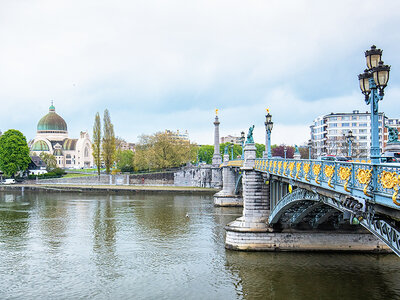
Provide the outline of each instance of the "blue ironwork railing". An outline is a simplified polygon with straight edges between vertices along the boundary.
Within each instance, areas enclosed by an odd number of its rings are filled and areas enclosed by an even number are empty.
[[[255,170],[272,174],[316,186],[320,186],[332,190],[364,198],[368,201],[399,209],[400,203],[397,199],[400,186],[400,165],[390,164],[383,164],[375,165],[367,163],[346,162],[311,160],[279,159],[255,159]]]

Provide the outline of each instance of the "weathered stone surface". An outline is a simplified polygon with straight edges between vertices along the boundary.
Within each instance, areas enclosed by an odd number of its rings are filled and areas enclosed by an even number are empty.
[[[289,233],[269,232],[244,232],[227,230],[226,237],[226,248],[237,250],[262,251],[350,251],[373,252],[391,252],[391,250],[382,242],[369,233],[361,233],[309,232],[293,232]]]

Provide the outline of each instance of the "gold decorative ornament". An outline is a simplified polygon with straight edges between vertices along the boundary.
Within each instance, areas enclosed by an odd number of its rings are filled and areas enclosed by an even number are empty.
[[[215,109],[215,114],[218,115],[218,113],[219,109]]]
[[[286,160],[283,164],[283,176],[286,176],[286,171],[288,163]]]
[[[319,180],[318,182],[318,177],[321,170],[321,165],[319,164],[315,164],[312,168],[313,172],[315,176],[315,182],[318,184],[320,184]]]
[[[357,176],[356,174],[357,179],[360,184],[364,184],[364,188],[363,191],[366,196],[372,197],[367,191],[369,184],[371,180],[372,174],[372,169],[358,169]]]
[[[292,184],[291,186],[289,183],[288,188],[289,193],[292,193]]]
[[[271,172],[272,163],[273,163],[271,159],[269,162],[269,170],[267,171]]]
[[[396,205],[400,206],[400,204],[397,200],[397,196],[399,192],[400,180],[400,175],[398,176],[396,172],[394,172],[382,171],[380,178],[380,181],[383,187],[387,189],[392,189],[394,190],[394,194],[392,196],[392,200]]]
[[[294,167],[295,163],[294,162],[290,162],[289,164],[290,176],[293,177],[293,174],[292,174]]]
[[[333,165],[327,165],[326,167],[325,165],[324,172],[325,176],[329,178],[328,183],[328,187],[329,185],[332,189],[333,187],[333,185],[331,183],[334,173],[335,169]]]
[[[348,185],[351,175],[351,168],[349,167],[340,167],[339,172],[339,176],[341,180],[346,181],[344,185],[344,190],[348,192],[350,192],[349,188],[348,190]]]
[[[281,173],[282,161],[279,161],[278,164],[278,168],[277,172],[280,176]]]
[[[276,173],[276,170],[275,170],[277,166],[277,161],[274,161],[273,166],[273,173]]]
[[[301,179],[299,178],[299,174],[301,167],[301,162],[297,162],[296,165],[296,179]]]
[[[304,179],[308,182],[310,182],[310,179],[307,178],[308,174],[310,170],[310,163],[304,163],[303,165],[304,175]]]

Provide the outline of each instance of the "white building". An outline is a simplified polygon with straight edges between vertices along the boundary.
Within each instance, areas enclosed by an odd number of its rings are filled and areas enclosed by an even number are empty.
[[[346,156],[348,152],[348,145],[347,140],[345,137],[349,132],[351,130],[355,139],[352,144],[352,151],[353,157],[367,158],[370,154],[371,136],[371,121],[369,112],[360,112],[356,110],[351,113],[333,113],[316,118],[310,127],[311,129],[312,154],[313,158],[324,155],[331,155]],[[384,126],[388,118],[383,113],[379,113],[379,136],[381,152],[382,152],[384,136]]]
[[[39,155],[43,152],[53,154],[56,158],[58,167],[65,168],[84,168],[91,167],[94,165],[92,153],[91,141],[87,132],[80,132],[79,139],[72,139],[68,137],[67,125],[63,118],[55,112],[55,108],[52,104],[49,109],[49,113],[39,120],[37,127],[37,134],[31,145],[31,155]]]

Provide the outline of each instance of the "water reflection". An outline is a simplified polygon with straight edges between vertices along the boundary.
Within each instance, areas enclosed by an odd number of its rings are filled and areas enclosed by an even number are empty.
[[[383,298],[392,299],[400,297],[400,288],[397,280],[400,276],[400,260],[393,255],[364,255],[300,253],[255,253],[228,251],[224,247],[225,225],[241,214],[241,208],[214,208],[211,196],[160,194],[131,194],[123,195],[47,193],[26,193],[0,193],[0,269],[2,276],[0,283],[0,298],[23,298],[108,299],[112,298],[165,299],[278,299]]]

